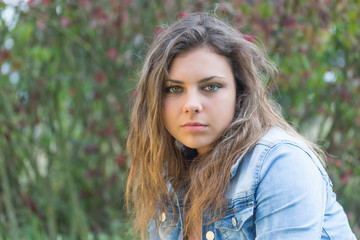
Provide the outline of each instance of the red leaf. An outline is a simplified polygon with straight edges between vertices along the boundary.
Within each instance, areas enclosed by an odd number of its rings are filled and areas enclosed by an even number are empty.
[[[46,26],[45,22],[44,21],[39,19],[39,20],[36,21],[36,25],[39,30],[45,30]]]
[[[28,3],[29,6],[31,6],[35,4],[35,0],[29,0]]]
[[[71,26],[72,23],[70,19],[65,16],[62,16],[60,20],[60,22],[63,27],[67,27]]]
[[[96,81],[97,82],[101,84],[102,83],[106,82],[107,77],[106,76],[105,72],[103,71],[97,71],[96,73],[95,71],[94,77]]]
[[[38,213],[38,208],[36,203],[32,197],[26,194],[20,194],[20,198],[24,206],[31,210],[32,212],[37,213]]]
[[[117,157],[116,156],[116,160],[115,158],[117,164],[120,166],[121,166],[125,165],[126,161],[125,157],[121,155]]]
[[[282,26],[285,27],[292,29],[294,29],[296,25],[296,21],[294,17],[290,16],[287,16],[282,22]]]
[[[89,0],[80,0],[79,2],[79,6],[82,7],[87,7],[89,4],[90,3]]]
[[[97,91],[96,90],[93,94],[93,98],[96,100],[102,99],[101,98],[101,93]]]
[[[181,11],[178,16],[178,18],[182,19],[183,18],[187,16],[189,14],[185,11]]]
[[[117,50],[115,48],[112,48],[108,49],[106,54],[109,59],[114,60],[117,56]]]
[[[342,96],[343,101],[345,102],[349,102],[350,100],[350,92],[349,91],[345,89],[346,90],[343,90],[341,94]]]
[[[360,126],[360,117],[357,117],[356,121],[356,125],[359,126]]]
[[[347,185],[351,176],[352,176],[352,172],[353,174],[352,170],[349,170],[345,171],[345,172],[341,174],[341,180],[342,184]]]
[[[42,0],[42,3],[47,6],[48,5],[50,4],[50,0]]]
[[[155,30],[156,35],[157,35],[161,34],[164,30],[163,27],[159,26],[157,26]]]
[[[94,9],[93,16],[96,18],[102,21],[102,22],[106,22],[108,20],[108,16],[107,15],[101,7],[97,7]]]
[[[129,15],[127,11],[126,11],[122,13],[121,19],[122,21],[121,22],[126,25],[127,24],[129,23],[130,19]]]
[[[335,162],[336,167],[341,167],[342,165],[342,160],[341,159],[337,159]]]
[[[4,62],[8,59],[10,58],[10,52],[6,50],[4,50],[0,52],[0,62]]]
[[[255,43],[255,37],[253,35],[249,34],[243,34],[244,39],[252,43]]]

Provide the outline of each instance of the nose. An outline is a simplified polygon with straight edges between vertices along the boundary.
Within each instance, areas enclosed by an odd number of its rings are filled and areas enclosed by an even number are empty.
[[[199,93],[196,91],[192,91],[188,93],[185,98],[185,102],[183,108],[184,112],[189,114],[193,114],[202,112],[203,108],[201,101],[201,97]]]

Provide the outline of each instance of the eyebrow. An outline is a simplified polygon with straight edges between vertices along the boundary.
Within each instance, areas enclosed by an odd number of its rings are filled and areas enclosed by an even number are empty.
[[[216,76],[209,76],[211,77],[204,78],[200,80],[199,79],[199,83],[202,83],[207,82],[213,79],[214,78],[222,78],[224,77]],[[184,84],[184,82],[179,80],[169,79],[165,80],[168,81],[169,81],[173,83],[180,84]]]

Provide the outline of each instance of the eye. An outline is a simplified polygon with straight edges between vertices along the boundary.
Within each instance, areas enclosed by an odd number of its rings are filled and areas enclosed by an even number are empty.
[[[210,84],[206,85],[203,89],[206,91],[212,92],[216,91],[221,87],[217,84]]]
[[[170,93],[174,94],[182,92],[182,87],[178,86],[168,86],[170,87],[166,87],[165,90],[166,93]]]

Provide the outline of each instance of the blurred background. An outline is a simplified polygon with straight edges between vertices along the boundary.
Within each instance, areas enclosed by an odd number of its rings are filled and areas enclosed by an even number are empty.
[[[209,11],[230,22],[246,35],[247,40],[263,44],[280,71],[278,82],[268,86],[275,99],[282,105],[284,117],[298,130],[308,138],[320,144],[327,152],[327,168],[339,201],[344,207],[354,232],[360,237],[360,44],[360,2],[355,0],[298,0],[294,1],[276,0],[238,0],[226,1],[180,0],[3,0],[0,5],[0,239],[8,240],[27,239],[133,239],[130,213],[126,213],[124,195],[129,163],[125,149],[131,105],[130,99],[147,46],[156,34],[162,31],[164,26],[192,12]]]

